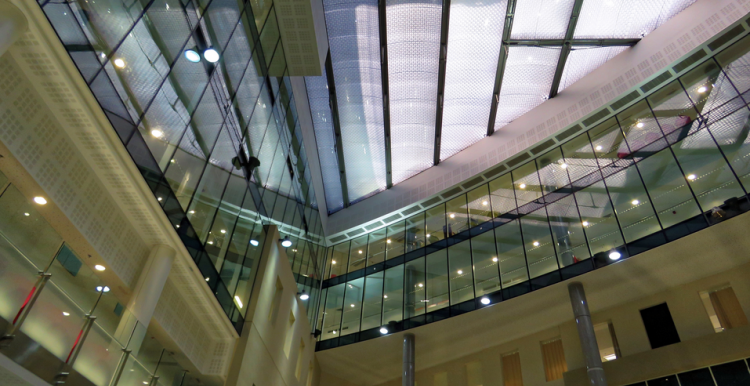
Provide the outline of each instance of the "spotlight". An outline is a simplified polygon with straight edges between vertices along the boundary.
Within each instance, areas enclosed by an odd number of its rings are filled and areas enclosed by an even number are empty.
[[[455,214],[452,213],[448,216],[452,219],[455,218]]]
[[[568,164],[566,163],[562,163],[561,166],[562,169],[566,169],[568,166]]]
[[[34,202],[40,205],[44,205],[48,202],[47,201],[44,197],[38,196],[37,196],[33,198],[33,200]]]
[[[114,65],[119,68],[124,68],[126,65],[123,59],[119,58],[118,58],[113,61]]]
[[[384,335],[389,333],[388,329],[386,327],[381,327],[380,329],[380,333]]]
[[[194,49],[188,49],[184,51],[185,58],[189,61],[193,63],[196,63],[200,61],[200,54]]]
[[[463,272],[462,270],[458,270],[457,273],[458,274],[460,275],[464,273]]]
[[[638,122],[636,125],[637,128],[641,128],[645,125],[641,122]]]
[[[698,88],[697,92],[700,93],[705,93],[707,91],[707,87],[703,86],[699,87],[701,88]]]
[[[159,138],[163,137],[164,133],[162,130],[158,129],[154,129],[150,132],[153,137]]]
[[[589,224],[589,222],[587,221],[583,221],[582,224],[584,227],[588,226]]]
[[[217,63],[220,57],[219,54],[216,50],[212,48],[209,48],[204,51],[203,55],[206,60],[211,63]]]
[[[481,301],[481,303],[485,305],[490,304],[490,299],[487,297],[482,297],[480,301]]]
[[[258,246],[259,244],[259,242],[257,240],[253,239],[251,239],[250,242],[251,245],[254,246]]]
[[[596,152],[597,151],[601,151],[602,150],[602,146],[599,145],[595,147]]]
[[[631,204],[634,206],[638,205],[640,203],[639,200],[635,199],[631,201]]]
[[[106,293],[110,291],[110,288],[107,286],[97,286],[96,289],[97,292],[101,292]]]
[[[687,176],[687,179],[691,181],[695,180],[697,178],[695,174],[691,174]]]
[[[498,262],[498,258],[497,257],[493,257],[492,260],[494,262]]]
[[[304,301],[309,299],[309,295],[303,290],[299,295],[299,298]]]
[[[488,205],[488,202],[487,201],[483,201],[482,204],[484,206]]]
[[[537,241],[534,241],[533,244],[533,246],[537,247],[538,246],[541,244]]]
[[[235,296],[234,299],[240,309],[244,308],[243,307],[243,304],[239,296]]]
[[[63,310],[62,314],[65,316],[69,316],[70,314],[68,312],[64,312]]]
[[[387,239],[387,243],[390,244],[391,242],[391,240],[389,239]]]
[[[526,185],[525,183],[521,183],[519,186],[520,189],[525,189]]]
[[[287,248],[291,246],[292,245],[292,241],[289,238],[289,236],[285,236],[284,239],[280,239],[279,242],[281,243],[282,247]]]
[[[104,266],[100,265],[95,265],[96,266],[94,268],[98,271],[104,271],[107,269]]]
[[[612,260],[618,260],[621,256],[621,255],[618,251],[613,249],[609,254],[608,257]]]

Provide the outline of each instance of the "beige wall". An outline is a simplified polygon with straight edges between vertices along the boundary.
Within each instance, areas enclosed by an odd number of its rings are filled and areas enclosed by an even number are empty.
[[[302,301],[297,298],[297,286],[284,251],[278,243],[279,233],[273,225],[267,236],[260,262],[251,300],[248,309],[247,319],[240,339],[237,344],[225,386],[308,386],[308,375],[313,386],[318,384],[319,369],[314,356],[315,342],[311,335],[311,330]],[[285,351],[285,345],[291,333],[291,349],[288,356]],[[299,358],[301,356],[301,373],[298,379],[296,372]],[[289,327],[290,313],[294,315],[295,320],[291,329]],[[281,284],[282,290],[277,294],[277,282]],[[300,350],[300,342],[304,342],[304,350]],[[309,375],[310,366],[313,366],[313,372]]]
[[[728,284],[732,286],[746,314],[750,311],[750,264],[745,264],[734,269],[699,280],[592,314],[593,323],[612,321],[623,358],[604,364],[611,386],[618,386],[744,357],[750,356],[750,325],[716,334],[698,292]],[[501,359],[502,354],[518,351],[520,355],[524,386],[570,386],[587,385],[585,365],[574,320],[553,327],[434,367],[416,372],[416,379],[419,386],[442,386],[439,377],[447,377],[447,386],[503,386]],[[651,350],[640,314],[640,310],[666,301],[670,310],[682,343]],[[561,337],[569,370],[564,379],[546,382],[541,351],[541,342],[556,337]],[[321,374],[321,384],[327,386],[350,386],[358,383],[347,383],[328,374]],[[471,363],[478,363],[481,367],[481,383],[471,380],[466,367]],[[394,386],[402,384],[399,378],[382,384],[382,386]],[[419,340],[417,343],[417,365],[419,365]]]

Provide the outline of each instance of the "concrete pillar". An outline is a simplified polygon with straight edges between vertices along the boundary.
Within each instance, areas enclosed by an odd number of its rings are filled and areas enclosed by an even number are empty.
[[[137,354],[146,332],[167,279],[176,253],[174,249],[165,245],[158,245],[153,247],[149,255],[126,307],[127,315],[123,317],[114,336],[131,351],[133,356]]]
[[[415,336],[410,333],[404,334],[403,347],[403,365],[402,386],[415,386]]]
[[[587,373],[590,386],[607,386],[606,378],[604,372],[596,338],[583,286],[580,282],[575,282],[568,285],[571,303],[576,320],[576,324],[587,369]]]
[[[28,28],[28,22],[23,12],[7,0],[0,0],[0,56],[2,56],[11,46]]]

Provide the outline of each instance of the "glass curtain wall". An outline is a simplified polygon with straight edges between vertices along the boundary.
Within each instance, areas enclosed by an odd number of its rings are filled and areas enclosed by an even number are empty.
[[[268,223],[277,225],[283,237],[289,236],[294,246],[287,251],[300,290],[309,294],[307,315],[315,315],[323,263],[322,228],[289,78],[274,7],[271,2],[223,0],[164,0],[142,1],[102,0],[94,2],[68,2],[40,1],[40,5],[166,214],[235,327],[240,330]],[[252,159],[260,161],[258,166],[250,166]]]
[[[380,336],[380,327],[385,327],[389,333],[422,325],[479,308],[538,289],[627,258],[750,210],[747,193],[750,170],[750,107],[750,53],[750,36],[745,38],[601,124],[472,191],[365,236],[332,247],[343,264],[349,257],[349,268],[328,264],[323,288],[361,283],[363,275],[367,287],[363,298],[370,309],[362,314],[362,324],[344,317],[350,327],[361,328],[342,337],[324,336],[317,348],[324,349]],[[366,263],[358,252],[365,243],[385,252],[385,261],[380,254],[368,253]],[[360,296],[357,290],[351,294],[355,307]],[[382,316],[373,310],[382,305]]]

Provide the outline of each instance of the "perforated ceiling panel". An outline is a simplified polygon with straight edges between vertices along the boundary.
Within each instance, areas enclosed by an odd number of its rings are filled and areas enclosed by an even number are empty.
[[[507,4],[507,0],[456,0],[451,2],[447,57],[441,150],[440,159],[445,159],[486,136],[495,77]]]
[[[558,90],[561,91],[577,81],[620,53],[629,47],[577,47],[572,49],[567,59]]]
[[[377,0],[325,0],[324,4],[330,47],[331,58],[337,94],[338,111],[341,128],[349,196],[351,202],[386,188],[385,141],[379,41],[378,10]]]
[[[386,4],[390,106],[392,169],[393,183],[398,183],[431,166],[433,162],[439,58],[442,3],[440,0],[388,0]]]
[[[517,2],[511,34],[511,39],[561,39],[565,36],[574,2],[574,0],[523,0]]]

